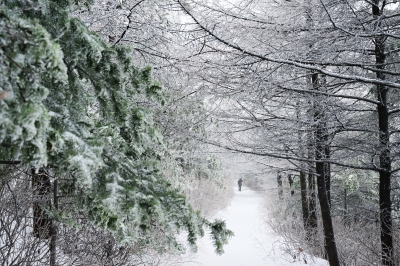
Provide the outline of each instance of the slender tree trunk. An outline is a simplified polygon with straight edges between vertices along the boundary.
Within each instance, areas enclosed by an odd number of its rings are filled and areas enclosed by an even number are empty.
[[[316,165],[317,179],[318,193],[318,197],[320,204],[322,221],[323,223],[324,234],[325,240],[325,249],[328,255],[328,259],[331,266],[340,265],[335,240],[332,219],[330,209],[330,203],[329,205],[328,195],[326,187],[325,176],[325,169],[324,162],[317,162]],[[323,160],[322,156],[318,154],[320,152],[322,152],[321,147],[322,146],[317,144],[317,154],[316,159],[319,160]]]
[[[293,184],[294,182],[294,175],[292,174],[288,174],[288,179],[289,185],[291,192],[291,196],[295,195],[294,194]]]
[[[311,234],[314,235],[318,226],[317,214],[316,185],[315,178],[314,171],[315,173],[315,168],[312,163],[307,163],[307,168],[308,176],[307,174],[308,184],[308,190],[309,212],[309,222]],[[307,150],[308,154],[307,156],[310,161],[315,159],[314,136],[312,131],[307,132]],[[310,122],[311,124],[313,119],[312,114],[309,114],[310,118]]]
[[[310,225],[310,218],[309,203],[307,183],[306,174],[308,163],[301,163],[301,168],[299,172],[300,187],[301,191],[300,193],[302,210],[303,224],[305,230],[306,236],[306,241],[311,241],[313,234],[312,229]],[[306,144],[303,140],[301,130],[298,133],[298,145],[300,157],[306,159],[306,153],[307,145],[308,140],[306,138]],[[299,122],[298,129],[304,127],[304,123],[301,123],[301,115],[300,100],[296,104],[296,117]]]
[[[278,194],[280,199],[282,199],[283,195],[283,189],[282,180],[282,176],[280,172],[278,172],[277,176],[278,190]]]
[[[317,162],[316,165],[317,176],[318,194],[321,210],[321,215],[323,224],[325,243],[325,249],[327,253],[328,257],[329,264],[332,266],[336,266],[340,265],[335,240],[333,226],[330,209],[326,188],[324,177],[325,172],[324,169],[324,162]],[[319,158],[319,160],[323,158]]]
[[[325,160],[326,160],[328,140],[328,134],[326,126],[326,119],[323,108],[317,101],[314,101],[314,120],[316,124],[315,135],[315,148],[316,168],[318,192],[318,197],[320,205],[324,232],[325,244],[325,248],[330,266],[339,266],[340,264],[334,235],[333,224],[330,209],[327,187],[326,183],[327,179],[327,169]],[[318,73],[312,73],[313,90],[319,90],[320,82]]]
[[[317,210],[316,205],[317,207],[316,196],[316,188],[315,175],[310,172],[314,172],[312,168],[310,166],[309,170],[308,179],[308,190],[309,196],[308,194],[309,204],[309,222],[310,228],[316,229],[318,227]],[[313,229],[313,235],[315,232],[314,231]]]
[[[347,194],[347,190],[345,187],[344,192],[344,208],[343,213],[344,225],[347,226],[348,226],[349,221],[347,220],[349,219],[348,216],[348,211]]]
[[[55,221],[52,222],[51,231],[51,237],[49,251],[50,249],[50,266],[56,266],[56,262],[57,240],[57,225]],[[54,198],[53,200],[54,204],[53,205],[55,210],[58,210],[58,180],[55,180],[54,183],[53,190],[53,194]]]
[[[307,240],[311,239],[310,231],[311,231],[310,221],[309,216],[310,218],[309,207],[308,198],[307,196],[308,194],[306,176],[304,170],[301,170],[299,174],[301,193],[301,200],[302,212],[303,222],[304,228],[306,232],[306,236]]]
[[[308,221],[309,229],[306,235],[307,241],[312,244],[315,242],[315,238],[317,234],[318,223],[317,210],[317,199],[315,175],[315,166],[311,162],[306,164],[308,174],[307,175],[307,179],[308,187],[307,191],[308,207],[309,216],[308,217]],[[307,134],[307,151],[308,155],[307,156],[309,160],[314,160],[315,158],[314,136],[314,132],[310,130]],[[312,113],[309,113],[310,123],[311,125],[313,122]]]
[[[51,220],[48,216],[42,206],[50,206],[49,194],[51,185],[49,176],[41,169],[40,169],[37,174],[35,169],[32,169],[32,185],[34,192],[35,198],[36,198],[33,202],[33,235],[39,238],[43,238],[45,239],[50,237],[50,232],[52,224]]]
[[[379,195],[380,215],[382,259],[382,265],[389,266],[394,266],[393,251],[392,220],[391,211],[392,211],[391,196],[391,163],[389,141],[389,124],[388,101],[388,88],[383,85],[377,85],[377,98],[379,102],[377,107],[379,124],[379,165],[380,169],[379,174]],[[385,67],[385,36],[380,35],[374,38],[375,48],[375,52],[376,68],[382,71]],[[380,20],[381,12],[380,7],[382,0],[372,0],[372,11],[373,15],[376,20],[376,32],[379,32],[381,24]],[[376,71],[376,77],[381,80],[385,80],[385,74],[380,71]]]
[[[325,174],[325,181],[327,193],[328,201],[330,207],[332,207],[331,204],[331,169],[330,164],[329,162],[325,162],[324,164],[325,170],[324,168]],[[330,148],[328,143],[326,143],[324,151],[324,153],[326,160],[329,160],[330,158]]]
[[[315,177],[315,167],[313,163],[308,162],[306,164],[308,175],[307,173],[308,193],[309,215],[310,235],[315,235],[317,226],[318,228],[317,211],[316,186]],[[307,133],[307,146],[306,144],[307,150],[307,158],[311,161],[315,159],[315,139],[314,141],[315,136],[314,131],[311,126]],[[310,125],[314,125],[314,112],[311,107],[307,112],[307,118]],[[310,106],[314,106],[315,99],[311,94],[310,103],[309,101]],[[313,87],[312,78],[308,80],[310,87]],[[310,240],[314,239],[312,237]]]

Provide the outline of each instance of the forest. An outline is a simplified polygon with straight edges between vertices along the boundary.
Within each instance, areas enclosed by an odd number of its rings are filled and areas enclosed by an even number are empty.
[[[124,0],[0,0],[0,265],[172,265],[184,253],[197,251],[196,241],[209,232],[216,253],[221,254],[234,233],[223,220],[213,218],[214,213],[230,203],[232,178],[224,174],[222,161],[224,155],[215,149],[246,155],[264,168],[257,180],[274,176],[276,194],[272,225],[288,245],[329,261],[329,265],[400,265],[400,115],[400,6],[397,0]]]

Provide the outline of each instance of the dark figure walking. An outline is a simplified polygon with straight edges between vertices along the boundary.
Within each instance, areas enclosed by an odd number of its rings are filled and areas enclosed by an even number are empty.
[[[241,192],[242,182],[243,184],[243,180],[241,177],[238,181],[239,192],[240,190]]]

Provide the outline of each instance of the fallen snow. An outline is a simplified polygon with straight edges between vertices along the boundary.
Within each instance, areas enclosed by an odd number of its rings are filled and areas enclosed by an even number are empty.
[[[224,210],[219,212],[215,217],[226,221],[228,228],[234,231],[235,235],[224,249],[225,253],[220,256],[215,254],[210,239],[206,236],[198,242],[198,251],[197,256],[192,262],[184,263],[185,266],[203,265],[208,266],[256,266],[260,265],[267,266],[307,265],[320,266],[325,266],[329,265],[326,261],[309,255],[299,251],[295,259],[289,255],[281,252],[282,241],[280,237],[275,234],[271,228],[262,223],[261,214],[266,215],[260,210],[261,202],[261,198],[260,194],[244,186],[240,193],[235,186],[235,195],[229,207]],[[304,261],[306,258],[307,264]]]

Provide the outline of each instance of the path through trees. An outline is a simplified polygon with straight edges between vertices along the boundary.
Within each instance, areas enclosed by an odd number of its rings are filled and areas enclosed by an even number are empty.
[[[245,186],[241,187],[243,191],[239,192],[235,184],[235,195],[230,205],[227,209],[220,211],[215,218],[220,218],[226,221],[230,228],[235,234],[225,248],[225,253],[220,256],[215,254],[209,242],[208,237],[203,238],[198,244],[198,256],[193,262],[185,264],[185,266],[204,265],[230,265],[235,266],[248,265],[259,266],[257,265],[270,266],[301,265],[305,265],[303,258],[307,259],[307,265],[323,266],[328,264],[321,259],[313,258],[309,255],[294,251],[297,256],[295,259],[288,254],[282,254],[281,249],[282,243],[279,238],[269,226],[264,224],[265,214],[261,209],[262,197],[262,193],[254,191]]]

